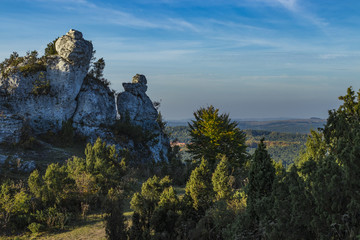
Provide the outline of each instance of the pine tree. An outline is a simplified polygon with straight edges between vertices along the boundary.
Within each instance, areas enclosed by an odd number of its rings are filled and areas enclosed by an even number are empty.
[[[210,169],[214,169],[216,164],[218,154],[222,154],[227,157],[231,167],[238,167],[242,165],[246,158],[245,134],[237,127],[237,123],[231,120],[228,114],[219,114],[219,109],[215,109],[212,105],[207,108],[201,108],[194,113],[195,120],[189,123],[191,142],[188,146],[189,151],[195,159],[199,160],[203,158],[209,161]]]
[[[125,218],[123,215],[123,204],[122,199],[118,194],[117,195],[113,189],[111,189],[107,197],[106,205],[105,210],[106,210],[105,221],[105,229],[107,237],[110,240],[126,240],[127,238],[126,228],[124,222],[125,222]]]
[[[256,201],[267,196],[271,195],[272,191],[272,187],[275,176],[275,169],[272,162],[271,158],[267,151],[264,143],[264,139],[262,139],[257,148],[255,152],[252,160],[250,165],[249,178],[249,183],[247,189],[247,193],[248,197],[247,201],[247,205],[251,208]]]
[[[231,196],[232,190],[232,189],[229,182],[230,182],[228,161],[226,157],[224,155],[221,160],[217,166],[212,176],[212,180],[213,188],[214,192],[216,192],[216,199],[219,200],[229,200]]]
[[[256,235],[260,236],[264,235],[264,231],[263,226],[265,226],[266,222],[269,217],[272,206],[272,201],[271,196],[273,188],[273,184],[275,177],[275,169],[272,161],[267,151],[264,143],[264,139],[262,139],[258,146],[253,156],[253,158],[250,164],[249,177],[249,182],[247,186],[247,213],[248,219],[253,227]]]
[[[298,170],[296,166],[292,166],[289,172],[284,172],[280,176],[276,176],[273,186],[272,198],[273,204],[270,224],[267,227],[267,235],[269,239],[315,239],[316,237],[315,233],[313,232],[310,224],[312,219],[313,211],[313,199],[305,185],[304,181],[298,174]]]
[[[208,166],[208,162],[204,159],[203,159],[198,167],[193,170],[190,177],[188,182],[187,182],[185,190],[187,195],[191,197],[194,209],[204,214],[205,212],[211,205],[214,195],[211,183],[211,173]]]
[[[179,200],[174,189],[171,185],[169,188],[164,189],[159,198],[159,201],[151,218],[151,228],[155,231],[157,238],[162,239],[170,239],[176,236],[175,229],[175,225],[179,216],[178,210],[179,208]]]

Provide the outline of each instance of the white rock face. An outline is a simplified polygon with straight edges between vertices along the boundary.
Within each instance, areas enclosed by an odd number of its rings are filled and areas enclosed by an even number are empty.
[[[21,135],[22,130],[24,121],[23,120],[20,116],[3,111],[0,110],[0,142],[15,143],[19,142]]]
[[[106,86],[102,83],[96,82],[97,80],[88,77],[84,83],[78,96],[77,101],[77,108],[73,118],[74,126],[77,128],[78,132],[85,136],[91,136],[100,127],[110,126],[114,124],[116,119],[117,111],[116,113],[115,98],[114,93]]]
[[[50,130],[56,131],[61,128],[62,122],[72,118],[77,106],[76,98],[78,95],[88,70],[92,51],[92,46],[91,42],[84,40],[81,33],[77,31],[71,30],[68,34],[58,39],[56,43],[56,48],[60,56],[56,56],[48,57],[47,62],[46,70],[25,76],[19,71],[5,78],[1,78],[0,85],[4,92],[8,92],[6,104],[11,105],[12,111],[28,120],[30,125],[35,133],[42,133]],[[35,95],[32,91],[39,80],[48,81],[51,88],[48,93]]]
[[[78,65],[88,65],[92,56],[92,52],[93,48],[91,42],[84,40],[81,32],[71,29],[68,33],[57,40],[55,44],[56,50],[61,57],[65,59],[71,63],[75,63]]]
[[[120,93],[118,96],[117,103],[118,111],[121,117],[121,121],[128,121],[132,124],[141,126],[144,130],[152,133],[155,137],[147,143],[151,154],[150,158],[152,158],[156,161],[167,160],[167,156],[169,145],[169,140],[164,133],[157,122],[158,113],[149,97],[145,93],[147,89],[147,81],[144,75],[138,74],[134,76],[132,83],[123,83],[123,85],[125,92]]]
[[[132,83],[123,83],[123,85],[125,92],[120,93],[117,100],[118,110],[120,115],[122,119],[128,118],[132,124],[139,125],[146,129],[151,129],[155,127],[154,125],[157,125],[156,121],[158,114],[150,99],[146,94],[147,86],[147,81],[144,75],[137,74],[133,78]]]

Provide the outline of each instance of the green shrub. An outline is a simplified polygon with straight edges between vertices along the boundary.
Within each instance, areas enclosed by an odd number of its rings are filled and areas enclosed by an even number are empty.
[[[21,184],[14,184],[13,182],[7,181],[1,185],[0,194],[0,227],[6,229],[10,228],[12,221],[16,222],[17,218],[21,217],[24,214],[28,213],[29,207],[30,196],[26,193],[26,189]],[[16,224],[15,225],[16,228]]]
[[[17,52],[13,52],[10,56],[10,57],[6,59],[1,63],[0,64],[0,72],[3,78],[7,78],[8,76],[16,71],[16,68],[9,68],[11,67],[15,67],[19,64],[24,61],[24,58],[19,56]]]
[[[39,73],[38,79],[36,79],[33,85],[33,88],[31,93],[36,96],[41,95],[45,95],[49,94],[50,90],[50,81],[46,79],[46,77],[43,71]]]
[[[35,234],[35,233],[39,233],[42,228],[43,228],[43,225],[39,223],[33,222],[28,226],[28,228],[31,232]]]
[[[56,42],[59,38],[59,37],[57,38],[51,42],[47,44],[47,47],[45,49],[45,56],[56,55],[59,53],[56,50],[55,44]]]
[[[27,52],[26,56],[22,57],[21,58],[17,52],[13,52],[8,59],[6,59],[1,63],[0,64],[0,72],[3,78],[6,78],[12,74],[16,73],[18,71],[22,73],[25,77],[32,74],[42,71],[46,71],[46,62],[44,57],[38,58],[38,52],[34,50],[35,51]]]
[[[23,59],[23,61],[26,61],[26,64],[22,66],[18,67],[18,69],[25,77],[32,74],[42,71],[46,71],[46,66],[45,59],[43,58],[38,58],[38,52],[34,50],[35,51],[29,52],[27,52],[27,54]]]
[[[122,137],[120,136],[125,135],[127,136],[135,142],[140,143],[138,142],[143,142],[145,139],[145,135],[141,126],[136,125],[132,125],[132,124],[126,121],[117,120],[113,126],[111,127],[113,132],[117,137]]]

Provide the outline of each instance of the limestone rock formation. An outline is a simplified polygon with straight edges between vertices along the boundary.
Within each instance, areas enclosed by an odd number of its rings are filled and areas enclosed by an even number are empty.
[[[128,121],[132,124],[140,126],[146,131],[153,133],[155,137],[149,141],[147,145],[148,145],[153,159],[157,161],[163,159],[167,159],[167,155],[169,144],[169,140],[164,133],[157,121],[158,113],[149,97],[146,95],[147,87],[147,81],[145,75],[136,74],[133,78],[132,83],[123,83],[123,86],[126,92],[123,92],[118,95],[117,102],[118,111],[121,117],[121,121]]]
[[[147,87],[147,81],[144,75],[137,74],[133,78],[132,83],[123,83],[123,85],[125,92],[120,93],[117,100],[118,110],[120,115],[123,119],[128,118],[132,124],[139,125],[146,129],[152,129],[156,123],[156,120],[158,115],[157,111],[154,107],[150,98],[146,95]]]
[[[46,59],[46,65],[44,71],[40,71],[30,74],[25,74],[20,71],[16,71],[12,74],[6,77],[0,76],[0,89],[5,93],[6,103],[14,112],[28,120],[30,125],[36,133],[42,133],[51,130],[59,130],[63,121],[66,121],[73,117],[77,104],[76,99],[89,68],[89,64],[92,52],[92,46],[91,42],[84,40],[81,33],[71,29],[68,34],[57,40],[56,45],[56,49],[62,54],[59,56],[51,56]],[[34,89],[39,88],[46,88],[48,90],[38,93],[34,93]]]
[[[146,94],[147,88],[147,78],[143,75],[137,74],[133,79],[132,83],[123,83],[124,91],[116,96],[109,88],[105,82],[92,76],[88,75],[89,66],[93,51],[92,43],[84,39],[81,32],[71,29],[67,34],[59,38],[55,43],[56,55],[46,56],[39,58],[29,55],[25,57],[13,57],[14,63],[6,65],[6,70],[0,65],[0,143],[5,142],[9,143],[19,142],[25,121],[34,134],[41,134],[49,131],[57,132],[61,129],[63,121],[71,120],[76,133],[85,137],[93,143],[99,136],[108,143],[116,145],[117,149],[128,149],[141,159],[158,161],[167,159],[167,153],[169,146],[169,141],[157,121],[158,113],[150,99]],[[141,127],[145,135],[152,136],[145,142],[137,143],[129,137],[126,141],[119,141],[119,137],[113,133],[113,126],[117,121],[124,122]],[[117,120],[119,114],[121,119]]]

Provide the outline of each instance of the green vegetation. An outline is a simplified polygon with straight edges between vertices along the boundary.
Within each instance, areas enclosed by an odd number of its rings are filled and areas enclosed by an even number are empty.
[[[31,93],[36,96],[41,95],[45,95],[49,94],[50,90],[50,81],[46,79],[45,73],[44,72],[40,72],[38,76],[38,79],[36,79],[33,85],[33,89],[32,89]]]
[[[273,132],[262,130],[244,130],[246,137],[246,143],[248,153],[253,154],[255,151],[262,138],[266,139],[265,143],[266,143],[270,157],[277,162],[281,162],[285,167],[287,167],[294,163],[297,159],[299,155],[305,147],[306,142],[309,134],[297,133],[293,133]],[[191,128],[184,126],[177,126],[173,127],[169,126],[166,126],[166,130],[169,134],[171,142],[184,143],[180,148],[182,155],[182,160],[184,161],[188,159],[191,159],[191,155],[187,153],[186,149],[185,144],[190,144],[191,140],[189,129]]]
[[[218,155],[221,154],[226,156],[232,167],[238,167],[245,162],[246,156],[245,134],[238,128],[236,123],[230,120],[228,114],[223,114],[219,115],[219,109],[216,109],[212,106],[205,108],[201,108],[194,113],[195,120],[189,123],[191,142],[187,147],[190,154],[197,160],[204,158],[209,162],[211,169],[214,169]]]
[[[0,64],[0,70],[2,77],[7,78],[8,76],[17,72],[21,72],[24,76],[26,76],[37,73],[42,71],[46,71],[46,60],[44,57],[38,58],[38,52],[34,50],[35,51],[28,52],[27,51],[26,56],[22,57],[19,56],[17,52],[13,52],[8,59],[6,59],[1,63]]]
[[[27,52],[27,56],[23,57],[22,65],[17,65],[17,68],[25,77],[32,74],[37,73],[41,71],[46,71],[46,66],[45,59],[44,57],[40,58],[38,58],[38,53],[37,51],[33,51],[31,52]]]
[[[91,210],[103,211],[105,222],[102,235],[110,239],[243,239],[360,239],[360,199],[359,194],[360,184],[358,180],[360,173],[360,90],[357,94],[349,87],[347,94],[339,99],[344,103],[336,110],[330,111],[326,126],[318,131],[313,131],[307,136],[306,147],[294,164],[286,169],[281,163],[276,163],[271,157],[265,145],[272,142],[261,139],[256,144],[256,150],[234,167],[233,155],[227,151],[215,151],[211,141],[208,148],[200,148],[197,157],[185,164],[180,161],[177,146],[170,153],[169,162],[150,163],[135,167],[128,163],[132,159],[120,158],[113,147],[108,146],[99,139],[93,145],[88,144],[85,150],[85,158],[73,157],[63,164],[50,164],[44,173],[37,170],[32,172],[26,183],[6,180],[1,183],[0,202],[0,223],[4,234],[12,235],[20,231],[27,231],[27,236],[57,229],[65,229],[75,221],[83,221]],[[191,130],[197,132],[191,136],[206,145],[210,137],[227,125],[230,132],[239,131],[229,118],[221,118],[212,107],[196,113],[208,112],[210,118],[203,117],[193,122]],[[276,138],[276,134],[254,131],[252,136],[256,139],[264,134]],[[279,135],[288,141],[297,139],[296,135]],[[173,186],[175,178],[181,178],[182,186]],[[149,169],[147,177],[143,169]],[[173,169],[182,169],[181,173]],[[129,204],[133,212],[127,209]]]
[[[261,121],[238,121],[238,126],[242,129],[263,130],[272,132],[291,133],[297,133],[308,134],[311,130],[315,129],[322,128],[326,122],[325,120],[316,118],[309,119],[305,119],[283,120]]]
[[[103,77],[103,73],[105,66],[105,60],[102,58],[101,58],[96,61],[95,62],[95,57],[92,58],[92,63],[89,71],[87,75],[87,78],[90,78],[95,80],[99,83],[100,83],[106,87],[107,87],[111,84],[107,79]],[[94,51],[93,55],[95,53]]]
[[[45,56],[57,55],[58,54],[56,50],[55,44],[56,42],[59,38],[59,37],[57,38],[51,42],[47,44],[47,47],[45,49]]]
[[[17,230],[25,229],[27,224],[29,230],[33,232],[41,231],[39,229],[63,229],[72,221],[85,216],[90,209],[97,210],[107,201],[111,201],[116,198],[116,193],[122,178],[125,174],[125,164],[124,159],[119,159],[115,152],[115,148],[106,146],[106,143],[102,142],[99,138],[94,145],[88,144],[85,150],[85,158],[74,157],[70,159],[64,164],[53,163],[48,166],[44,174],[42,174],[37,170],[33,171],[28,178],[27,185],[5,182],[1,185],[0,218],[1,227],[5,232],[10,233]]]

